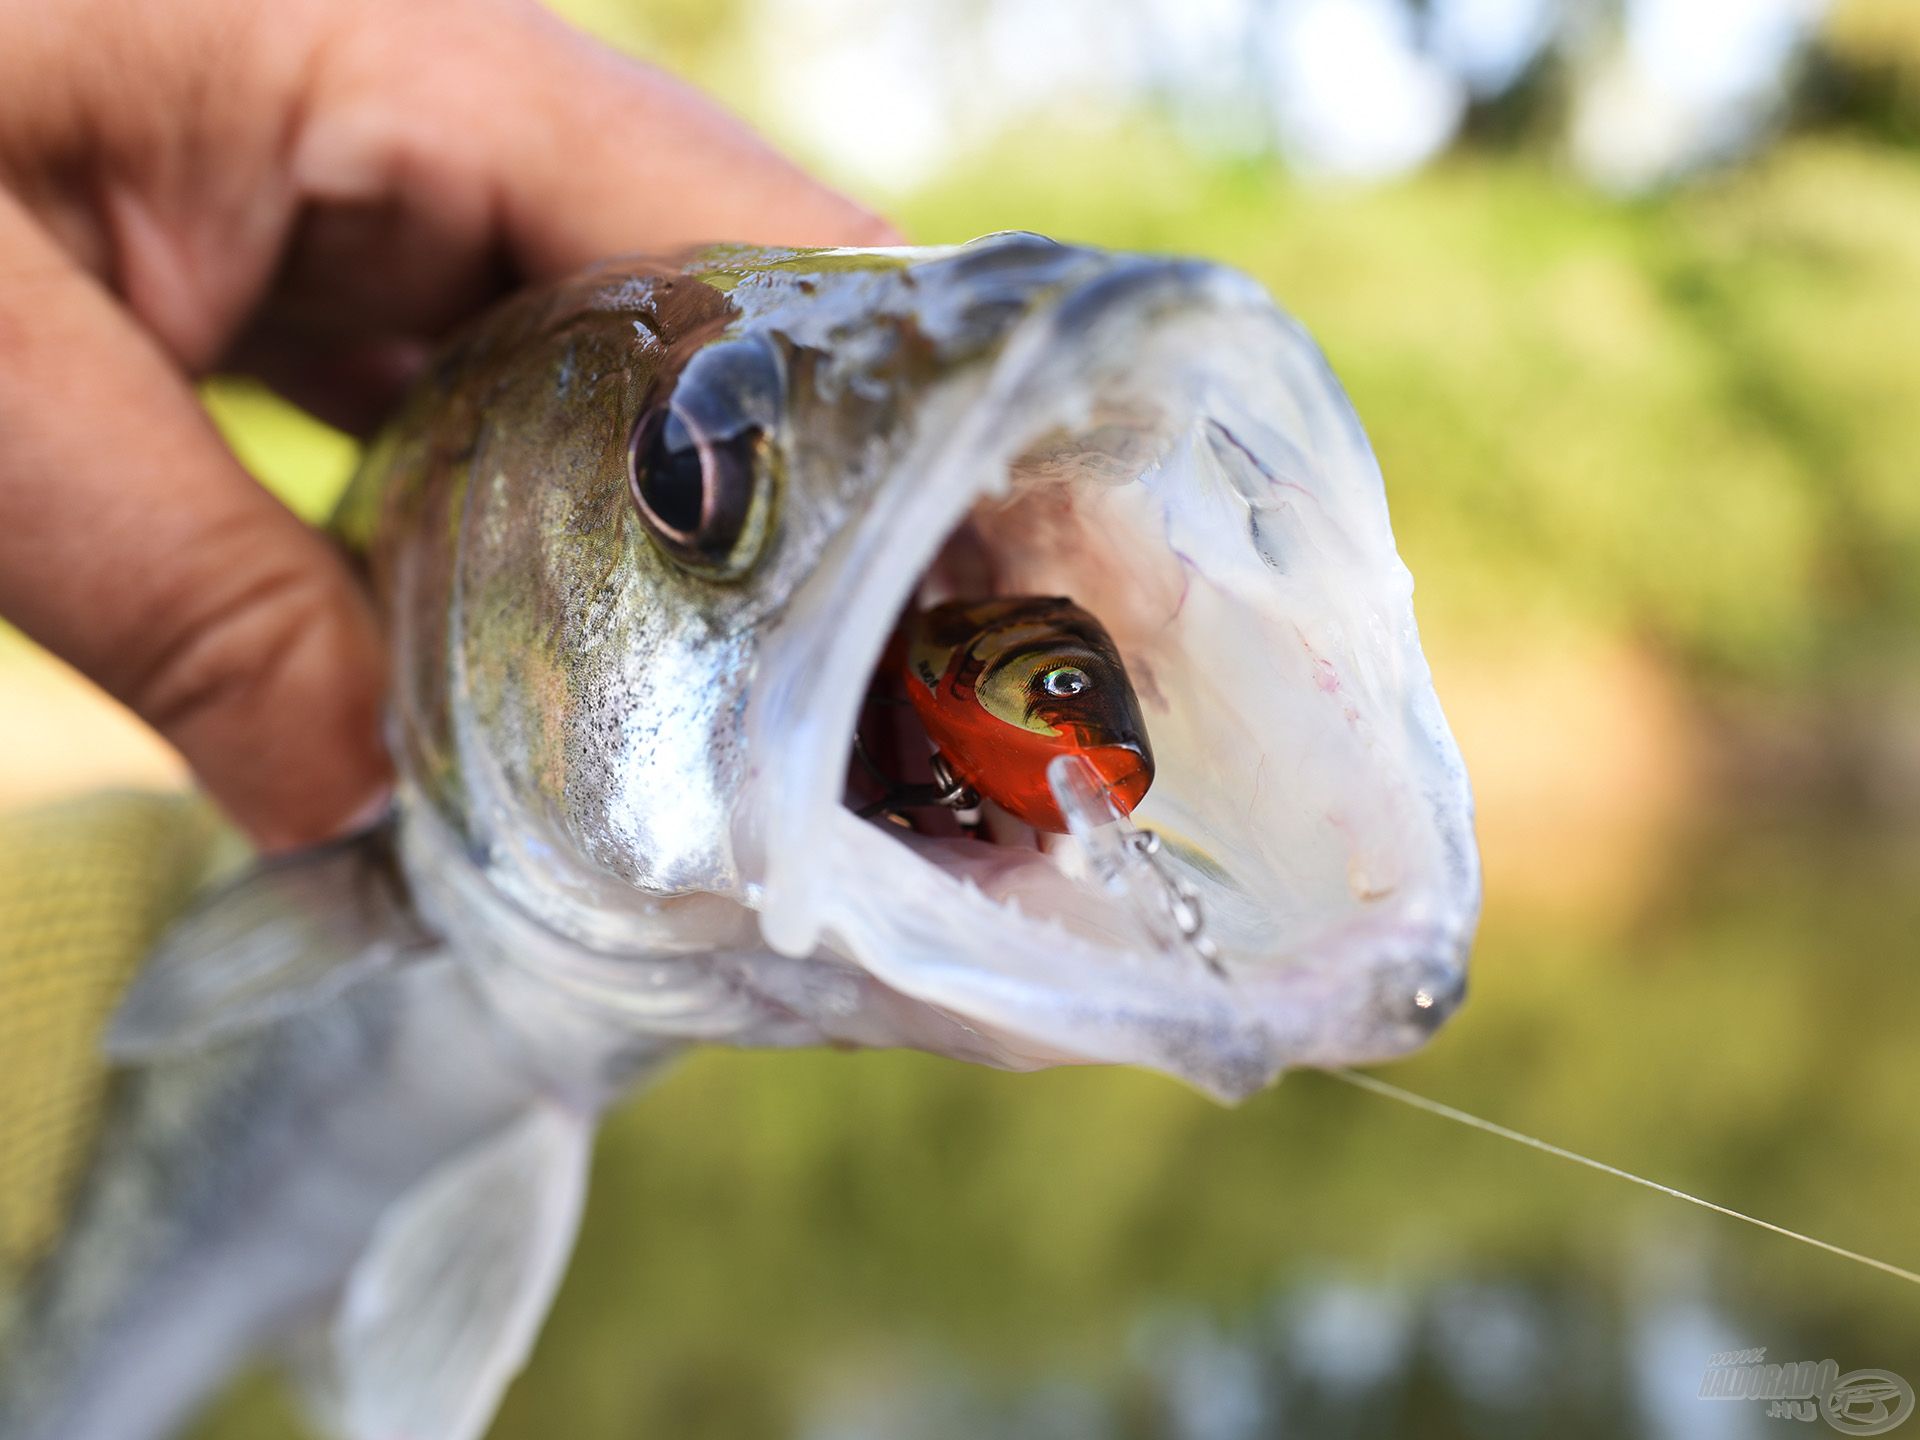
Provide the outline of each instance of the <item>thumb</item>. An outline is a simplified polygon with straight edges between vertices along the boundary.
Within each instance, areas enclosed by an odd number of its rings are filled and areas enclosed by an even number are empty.
[[[180,750],[214,796],[261,845],[280,849],[325,838],[379,802],[390,772],[378,735],[384,668],[377,626],[352,578],[324,541],[252,482],[223,445],[189,387],[149,338],[4,195],[0,193],[0,612],[134,709]]]

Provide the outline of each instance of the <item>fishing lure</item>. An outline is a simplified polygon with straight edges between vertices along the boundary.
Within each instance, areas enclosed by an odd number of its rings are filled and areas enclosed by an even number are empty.
[[[936,751],[935,780],[948,786],[947,804],[961,798],[954,787],[970,789],[1036,829],[1059,833],[1069,828],[1048,782],[1048,764],[1061,755],[1080,755],[1108,787],[1112,802],[1129,815],[1153,783],[1154,763],[1137,697],[1112,638],[1094,616],[1064,597],[1003,597],[981,601],[954,601],[913,613],[906,622],[902,655],[906,692]]]

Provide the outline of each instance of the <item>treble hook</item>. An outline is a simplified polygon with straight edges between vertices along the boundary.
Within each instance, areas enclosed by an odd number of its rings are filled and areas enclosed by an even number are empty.
[[[1160,887],[1168,918],[1183,941],[1197,958],[1218,978],[1228,978],[1219,956],[1218,946],[1205,931],[1204,918],[1197,894],[1190,885],[1170,870],[1162,857],[1163,847],[1160,835],[1151,829],[1135,828],[1126,838],[1127,845],[1152,872]]]
[[[936,751],[930,757],[931,783],[910,783],[898,781],[886,775],[867,753],[863,741],[856,734],[853,749],[855,755],[882,790],[881,796],[855,812],[859,818],[868,819],[885,813],[908,809],[940,807],[959,813],[977,810],[981,797],[956,774],[944,756]]]

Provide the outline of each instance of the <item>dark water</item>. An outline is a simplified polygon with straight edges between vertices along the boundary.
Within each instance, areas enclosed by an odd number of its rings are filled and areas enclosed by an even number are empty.
[[[533,1365],[511,1394],[495,1436],[835,1440],[1047,1440],[1404,1437],[1734,1437],[1837,1433],[1824,1422],[1768,1418],[1766,1401],[1699,1398],[1713,1352],[1765,1346],[1768,1359],[1883,1368],[1920,1383],[1920,1288],[1310,1074],[1231,1112],[1154,1077],[1101,1071],[1003,1077],[911,1055],[700,1056],[613,1120],[602,1147],[583,1245]],[[1920,1266],[1920,849],[1905,840],[1827,830],[1718,836],[1630,915],[1520,915],[1492,896],[1470,1003],[1428,1054],[1388,1070],[1394,1082],[1696,1193],[1910,1267]],[[202,1431],[207,1440],[296,1433],[270,1384],[255,1381]]]

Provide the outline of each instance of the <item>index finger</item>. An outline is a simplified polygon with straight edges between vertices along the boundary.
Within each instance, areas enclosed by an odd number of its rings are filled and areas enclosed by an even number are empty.
[[[721,107],[671,76],[603,47],[532,5],[509,0],[463,3],[373,7],[320,80],[331,92],[313,113],[334,118],[308,132],[300,159],[308,181],[320,188],[386,179],[412,155],[444,180],[455,174],[481,186],[491,199],[496,224],[522,274],[538,278],[636,249],[668,252],[711,241],[815,245],[899,244],[900,234],[883,220],[801,170]]]

